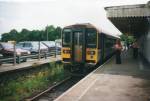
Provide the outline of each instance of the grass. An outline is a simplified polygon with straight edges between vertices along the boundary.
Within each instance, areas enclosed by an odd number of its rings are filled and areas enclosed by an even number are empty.
[[[66,75],[64,73],[63,65],[56,65],[55,67],[55,63],[51,63],[47,66],[45,66],[37,72],[29,73],[22,75],[17,75],[17,79],[15,76],[15,79],[9,79],[5,82],[2,82],[0,85],[0,101],[19,101],[27,97],[31,96],[31,95],[40,91],[48,87],[49,85],[59,81],[63,79]]]

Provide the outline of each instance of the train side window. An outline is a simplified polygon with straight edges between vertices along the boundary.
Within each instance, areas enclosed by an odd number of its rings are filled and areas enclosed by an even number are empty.
[[[104,41],[104,34],[103,33],[99,33],[98,36],[98,49],[102,49]]]
[[[74,44],[77,45],[78,43],[78,36],[76,34],[74,37]]]
[[[113,44],[112,39],[110,38],[106,38],[106,43],[105,41],[106,47],[107,48],[112,48]]]

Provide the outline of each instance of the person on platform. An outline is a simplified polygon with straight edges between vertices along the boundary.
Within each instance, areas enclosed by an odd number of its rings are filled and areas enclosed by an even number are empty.
[[[134,40],[136,41],[132,44],[133,52],[133,58],[136,59],[138,58],[138,52],[139,46],[137,40]]]
[[[116,40],[116,43],[114,47],[116,51],[116,64],[121,64],[121,56],[122,46],[120,40],[118,40],[120,39]]]

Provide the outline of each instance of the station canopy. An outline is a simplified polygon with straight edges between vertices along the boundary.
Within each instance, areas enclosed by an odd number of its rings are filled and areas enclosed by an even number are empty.
[[[107,16],[110,21],[123,33],[129,35],[133,35],[138,38],[139,37],[143,34],[147,33],[150,23],[150,0],[147,4],[131,5],[117,6],[105,7],[105,9],[107,12]]]

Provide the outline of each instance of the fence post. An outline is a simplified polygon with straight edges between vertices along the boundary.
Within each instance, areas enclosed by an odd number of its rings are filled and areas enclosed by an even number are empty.
[[[2,65],[2,61],[0,59],[0,67]]]
[[[45,59],[47,59],[47,55],[45,51],[44,53]]]
[[[55,43],[55,59],[57,54],[56,51],[57,53],[56,45],[56,41]]]
[[[17,56],[17,63],[20,64],[20,56]]]
[[[39,44],[38,47],[39,45],[38,52],[38,60],[40,60],[40,40],[38,44]]]
[[[16,48],[15,41],[13,45],[14,47],[14,62],[13,64],[15,67],[16,63]]]

